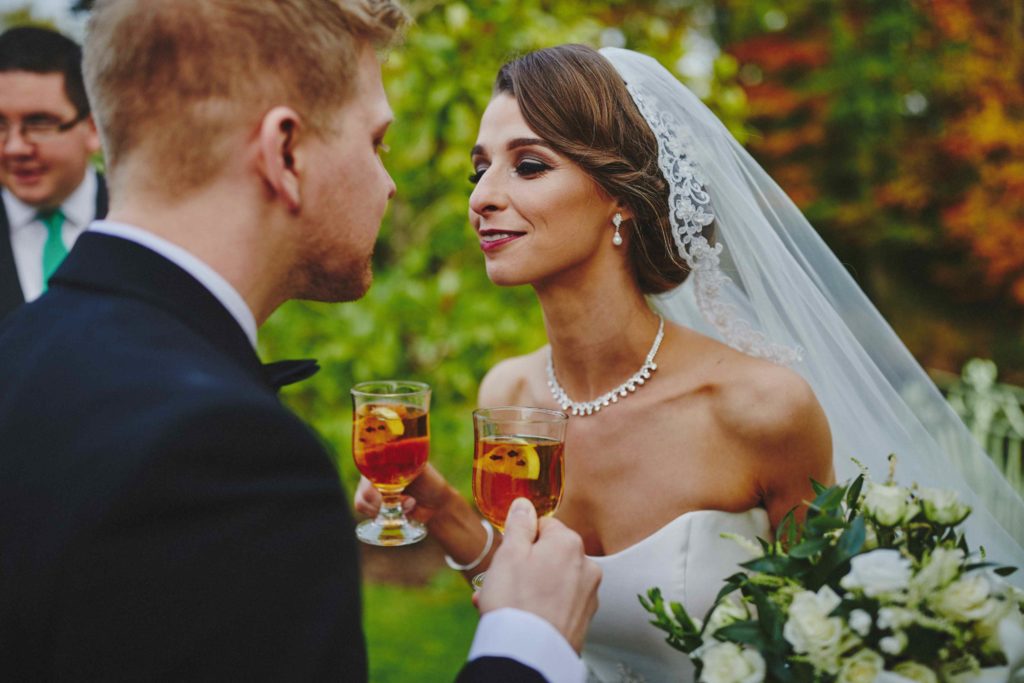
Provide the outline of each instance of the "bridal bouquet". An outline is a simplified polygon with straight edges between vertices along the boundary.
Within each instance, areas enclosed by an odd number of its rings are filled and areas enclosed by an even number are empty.
[[[640,603],[656,617],[651,623],[668,633],[667,643],[691,656],[702,683],[982,683],[1008,682],[1024,661],[1024,593],[1000,579],[1015,569],[995,566],[970,553],[958,526],[971,512],[952,492],[896,485],[891,471],[885,484],[871,483],[862,474],[847,486],[815,487],[816,495],[801,526],[790,515],[781,525],[776,542],[733,539],[748,546],[756,558],[741,565],[746,570],[729,577],[704,621],[691,617],[679,603],[667,604],[656,587]]]

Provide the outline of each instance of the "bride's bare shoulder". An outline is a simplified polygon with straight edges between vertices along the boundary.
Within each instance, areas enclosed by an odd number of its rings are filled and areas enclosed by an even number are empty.
[[[830,459],[831,437],[825,414],[809,384],[796,371],[769,361],[752,357],[713,340],[704,338],[690,347],[689,351],[700,356],[704,362],[701,382],[712,398],[714,417],[724,432],[762,455],[766,450],[792,454],[798,457]]]
[[[478,406],[487,407],[523,404],[533,392],[536,379],[545,377],[546,346],[531,353],[502,360],[490,369],[481,382],[478,393]]]

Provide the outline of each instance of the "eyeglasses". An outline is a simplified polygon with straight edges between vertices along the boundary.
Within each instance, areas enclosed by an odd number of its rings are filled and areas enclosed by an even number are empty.
[[[6,144],[12,130],[16,127],[23,140],[30,143],[40,143],[48,141],[71,129],[90,115],[86,112],[77,114],[72,120],[63,122],[56,118],[47,116],[33,116],[22,120],[19,126],[14,126],[5,119],[0,119],[0,144]]]

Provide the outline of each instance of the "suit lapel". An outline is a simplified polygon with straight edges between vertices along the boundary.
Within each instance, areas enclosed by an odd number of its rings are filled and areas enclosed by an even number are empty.
[[[81,235],[74,248],[51,279],[51,286],[81,288],[139,299],[171,313],[259,379],[264,380],[262,366],[247,337],[235,319],[205,287],[185,271],[159,254],[133,242],[109,235],[87,231]]]
[[[4,205],[0,201],[0,320],[24,302],[24,297],[18,276],[11,243],[9,222]]]

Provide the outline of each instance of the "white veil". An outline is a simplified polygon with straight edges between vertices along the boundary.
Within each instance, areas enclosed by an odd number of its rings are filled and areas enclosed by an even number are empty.
[[[715,115],[655,59],[616,47],[599,51],[615,66],[659,142],[659,166],[670,185],[671,222],[680,254],[691,265],[692,275],[683,285],[652,300],[667,318],[725,342],[742,351],[792,366],[810,383],[826,413],[832,430],[837,477],[840,482],[858,474],[852,457],[867,466],[875,482],[887,478],[889,453],[897,453],[897,478],[901,483],[956,490],[973,511],[965,526],[972,551],[983,545],[991,561],[1024,567],[1024,500],[1012,489],[917,362],[791,200],[729,133]],[[702,236],[702,228],[714,220],[713,246]],[[1022,585],[1023,571],[1010,578]]]

